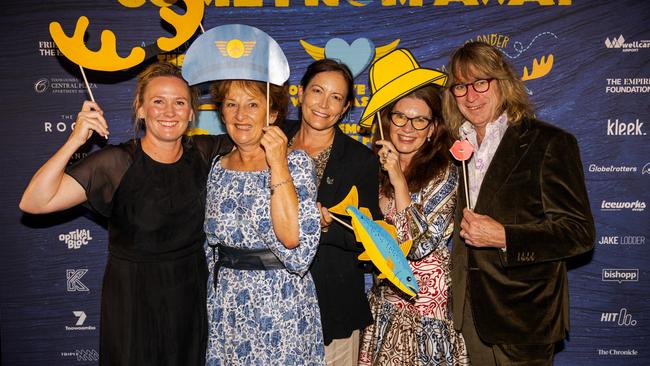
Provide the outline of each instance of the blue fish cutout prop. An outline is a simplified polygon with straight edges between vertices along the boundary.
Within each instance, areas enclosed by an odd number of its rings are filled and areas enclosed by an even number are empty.
[[[412,244],[410,239],[401,245],[397,244],[395,227],[382,220],[373,220],[370,211],[365,207],[358,208],[358,191],[354,185],[344,200],[328,210],[332,213],[351,217],[351,221],[356,240],[362,243],[365,251],[359,255],[359,260],[371,261],[380,272],[379,279],[387,279],[406,294],[412,297],[416,297],[419,290],[416,279],[410,267],[406,258]]]

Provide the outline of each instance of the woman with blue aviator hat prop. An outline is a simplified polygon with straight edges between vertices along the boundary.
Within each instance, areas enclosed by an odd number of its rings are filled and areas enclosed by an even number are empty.
[[[206,360],[208,365],[324,365],[324,349],[318,304],[314,284],[308,269],[315,255],[320,235],[320,217],[316,202],[316,185],[313,163],[307,154],[300,150],[287,151],[287,138],[275,122],[283,120],[288,104],[286,82],[289,76],[289,67],[283,52],[273,39],[258,29],[244,25],[225,25],[207,31],[191,45],[184,60],[183,75],[190,84],[211,82],[211,94],[228,134],[236,146],[231,152],[215,159],[208,179],[205,229],[207,237],[206,252],[210,274],[208,293],[209,340]]]

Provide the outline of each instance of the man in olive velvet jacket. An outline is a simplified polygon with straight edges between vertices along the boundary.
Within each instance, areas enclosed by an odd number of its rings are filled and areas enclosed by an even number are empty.
[[[452,255],[452,301],[454,322],[465,338],[472,365],[552,365],[554,344],[566,337],[569,325],[569,299],[565,259],[592,250],[595,240],[595,232],[576,139],[567,132],[535,119],[524,86],[500,52],[492,46],[478,42],[469,42],[454,52],[450,62],[450,86],[445,95],[445,109],[447,121],[459,131],[460,138],[468,140],[474,146],[474,154],[468,164],[468,206],[462,179],[459,190]]]

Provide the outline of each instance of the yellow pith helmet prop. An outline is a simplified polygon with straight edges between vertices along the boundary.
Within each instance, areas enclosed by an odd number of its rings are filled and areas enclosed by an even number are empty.
[[[431,69],[421,68],[415,59],[409,51],[405,49],[396,49],[376,61],[371,67],[369,72],[370,86],[372,95],[364,111],[359,124],[364,127],[371,128],[374,115],[384,107],[424,85],[431,83],[441,86],[444,86],[447,80],[447,75],[443,72]]]

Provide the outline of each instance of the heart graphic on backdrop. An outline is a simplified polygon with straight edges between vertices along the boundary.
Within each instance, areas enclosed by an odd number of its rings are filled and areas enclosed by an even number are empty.
[[[348,44],[345,40],[338,38],[333,38],[326,43],[325,50],[325,55],[327,58],[336,59],[345,64],[349,67],[354,77],[358,76],[362,72],[368,67],[374,58],[375,50],[374,44],[368,38],[359,38],[353,41],[352,44]]]

